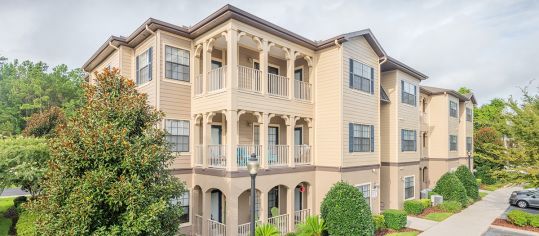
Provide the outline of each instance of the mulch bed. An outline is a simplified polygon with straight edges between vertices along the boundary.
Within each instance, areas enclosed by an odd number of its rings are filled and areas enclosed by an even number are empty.
[[[419,233],[423,232],[415,229],[407,228],[403,228],[399,230],[387,229],[381,230],[376,232],[375,235],[376,236],[382,236],[393,233],[402,232],[419,232]]]
[[[447,211],[444,211],[437,207],[430,207],[425,209],[424,210],[421,214],[417,215],[415,215],[415,217],[424,218],[429,214],[434,213],[443,213]]]
[[[505,227],[528,231],[537,232],[539,233],[539,228],[534,227],[530,226],[518,226],[513,224],[507,220],[506,219],[496,218],[492,223],[492,225],[502,226]]]

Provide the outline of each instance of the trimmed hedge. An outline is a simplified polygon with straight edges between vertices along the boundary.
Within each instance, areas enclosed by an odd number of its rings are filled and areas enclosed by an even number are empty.
[[[373,215],[373,221],[375,226],[375,230],[378,231],[382,230],[386,228],[385,223],[385,219],[383,215]]]
[[[407,215],[405,211],[400,210],[388,209],[383,212],[383,214],[385,222],[386,227],[391,229],[398,230],[399,230],[405,227],[407,222]]]
[[[438,206],[440,209],[447,212],[456,213],[462,210],[463,207],[461,203],[456,201],[445,201],[439,205]]]
[[[417,199],[412,199],[414,200],[408,200],[404,201],[404,210],[405,210],[407,214],[416,215],[421,214],[425,208],[426,208],[424,203]]]
[[[445,201],[459,201],[462,205],[466,205],[468,202],[466,191],[465,187],[454,173],[448,172],[441,177],[438,181],[433,191],[442,195]]]
[[[535,227],[539,227],[539,214],[529,214],[528,220],[528,224],[531,226]]]
[[[424,209],[425,209],[431,206],[431,204],[432,204],[430,199],[422,199],[418,200],[422,203]]]
[[[467,166],[463,165],[460,165],[455,172],[455,174],[461,182],[466,190],[466,195],[474,200],[475,200],[479,199],[479,186],[473,174]]]
[[[511,210],[507,215],[508,218],[510,222],[518,226],[524,226],[528,225],[528,219],[530,218],[530,214],[521,210]]]
[[[30,212],[26,210],[24,210],[20,215],[16,225],[17,236],[32,236],[37,235],[36,226],[35,228],[36,220],[36,215],[35,215]]]
[[[326,195],[321,204],[321,216],[325,221],[329,235],[333,235],[338,236],[343,235],[373,235],[375,228],[371,211],[369,206],[366,202],[361,192],[355,187],[342,181],[340,181],[333,185]]]

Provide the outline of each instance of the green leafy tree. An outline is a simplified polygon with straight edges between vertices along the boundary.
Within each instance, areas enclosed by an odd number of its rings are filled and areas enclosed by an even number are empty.
[[[444,201],[457,201],[463,205],[467,205],[468,201],[465,187],[460,181],[455,174],[451,172],[447,172],[438,180],[435,187],[433,191],[443,196]]]
[[[41,186],[40,182],[44,175],[47,168],[47,162],[50,158],[50,154],[47,142],[45,139],[39,138],[32,138],[12,137],[14,138],[0,139],[0,190],[10,186],[19,186],[24,190],[29,192],[34,197],[39,194],[41,190]]]
[[[69,119],[66,125],[59,127],[58,134],[51,141],[52,158],[43,185],[43,194],[34,202],[28,208],[37,215],[36,229],[42,235],[176,235],[179,226],[182,210],[177,200],[185,190],[183,184],[168,171],[167,167],[173,159],[165,140],[164,131],[157,128],[163,114],[153,109],[147,102],[147,95],[139,93],[132,81],[119,75],[117,70],[105,70],[102,74],[96,74],[97,86],[85,84],[86,104]]]
[[[467,196],[475,200],[479,199],[479,187],[478,185],[475,177],[467,166],[463,165],[462,165],[457,168],[455,174],[463,185],[465,187]]]
[[[507,156],[507,151],[502,140],[501,133],[496,131],[493,127],[484,127],[474,131],[474,164],[476,172],[476,177],[481,179],[483,184],[494,184],[497,180],[495,175],[496,171],[501,170],[504,166],[501,161],[506,154]]]
[[[341,181],[332,186],[321,203],[321,216],[324,220],[326,224],[327,230],[330,235],[340,236],[353,235],[374,235],[374,224],[371,211],[362,194],[357,188],[347,183]]]
[[[51,107],[44,111],[39,113],[35,113],[31,116],[27,122],[26,127],[23,131],[22,134],[26,136],[43,137],[49,137],[54,134],[56,127],[65,123],[65,117],[62,110],[57,107]]]
[[[324,231],[326,230],[326,226],[324,220],[322,219],[318,216],[310,216],[306,218],[304,222],[300,223],[297,227],[297,235],[300,236],[322,236]]]
[[[466,87],[460,87],[458,90],[459,93],[463,95],[469,94],[472,93],[472,90]]]
[[[258,225],[255,229],[255,235],[258,236],[280,236],[280,233],[276,226],[275,226],[271,224],[261,224],[263,225]]]

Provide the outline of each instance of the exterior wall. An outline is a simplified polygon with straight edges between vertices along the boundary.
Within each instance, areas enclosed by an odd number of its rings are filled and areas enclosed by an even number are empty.
[[[380,210],[389,209],[402,209],[404,201],[409,199],[405,199],[404,190],[404,177],[410,176],[414,176],[414,197],[410,199],[420,199],[420,184],[419,163],[411,165],[403,165],[399,166],[395,165],[382,165],[381,170],[382,175],[381,176],[382,184],[381,205],[384,207]]]
[[[399,153],[398,162],[415,162],[419,161],[420,157],[420,145],[419,140],[420,142],[419,134],[420,136],[419,95],[419,86],[420,80],[416,79],[413,77],[401,71],[397,71],[397,79],[396,83],[398,88],[396,92],[398,99],[394,100],[397,101],[398,117],[398,128],[395,135],[399,145],[393,146],[390,148],[397,148],[396,152]],[[401,102],[401,98],[400,91],[402,91],[401,85],[401,81],[405,81],[416,86],[416,95],[417,93],[416,102],[416,106],[409,105]],[[401,145],[401,129],[416,130],[416,151],[410,151],[402,152]]]
[[[400,144],[400,139],[395,135],[400,134],[397,130],[398,123],[398,112],[397,107],[400,100],[398,97],[397,86],[397,71],[382,72],[381,83],[387,94],[391,102],[381,104],[380,123],[381,137],[381,162],[398,162],[398,155],[397,151]],[[382,172],[384,172],[384,168],[382,168]]]
[[[449,123],[448,101],[446,95],[438,95],[430,97],[429,107],[427,116],[429,117],[428,146],[429,158],[449,158],[449,153],[448,141],[449,137],[448,135],[450,126]]]
[[[115,68],[120,69],[120,65],[119,60],[120,62],[119,56],[120,58],[120,54],[117,50],[112,53],[104,60],[98,65],[95,68],[95,69],[90,72],[90,82],[93,82],[95,79],[95,74],[93,73],[99,73],[103,71],[106,68],[110,66],[110,68]]]
[[[364,184],[371,184],[371,208],[372,212],[376,214],[380,212],[380,169],[377,167],[371,169],[346,172],[341,172],[342,180],[352,185],[356,186]]]

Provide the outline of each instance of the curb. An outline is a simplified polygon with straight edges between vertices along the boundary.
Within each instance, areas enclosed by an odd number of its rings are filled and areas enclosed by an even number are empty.
[[[516,229],[500,226],[495,225],[491,225],[490,224],[489,229],[493,229],[503,231],[505,232],[517,234],[525,236],[539,236],[539,233],[529,231],[525,230]]]

